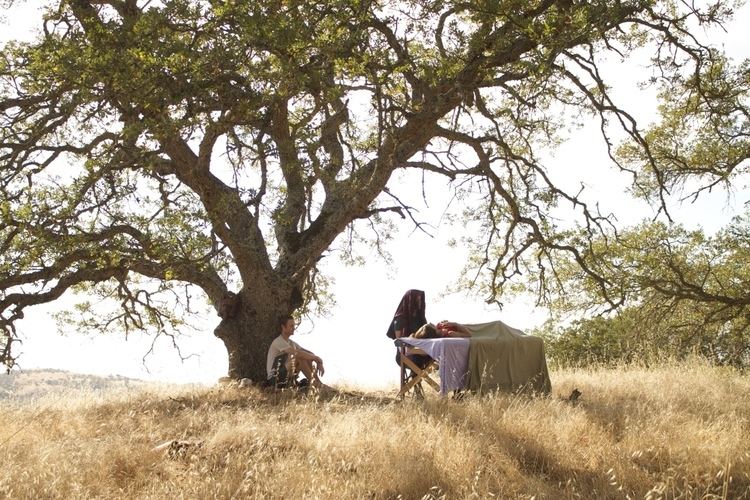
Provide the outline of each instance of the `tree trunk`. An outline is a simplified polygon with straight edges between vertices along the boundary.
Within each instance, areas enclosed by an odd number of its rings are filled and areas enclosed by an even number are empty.
[[[248,378],[255,382],[266,381],[266,360],[268,349],[272,341],[280,333],[279,318],[294,311],[299,305],[289,298],[289,294],[282,299],[277,293],[255,290],[244,290],[238,296],[238,304],[234,311],[227,315],[215,329],[214,334],[224,342],[228,356],[228,377],[235,379]]]

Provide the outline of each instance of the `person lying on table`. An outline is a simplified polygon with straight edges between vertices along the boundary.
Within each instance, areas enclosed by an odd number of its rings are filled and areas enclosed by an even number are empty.
[[[471,333],[461,324],[444,320],[435,325],[428,323],[419,328],[413,335],[414,338],[422,338],[429,339],[433,338],[460,337],[471,337]]]

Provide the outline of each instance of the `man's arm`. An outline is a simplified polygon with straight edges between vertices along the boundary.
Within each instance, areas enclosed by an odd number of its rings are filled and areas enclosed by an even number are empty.
[[[462,329],[458,329],[450,331],[445,332],[444,336],[447,337],[471,337],[471,333],[467,330],[462,327]]]
[[[292,344],[292,350],[291,354],[299,359],[313,361],[316,365],[316,369],[321,377],[324,372],[323,363],[323,359],[316,355],[311,351],[307,350],[296,344]]]
[[[293,353],[302,359],[308,359],[310,360],[321,359],[311,351],[306,349],[295,343],[292,343]]]
[[[318,361],[322,362],[323,360],[310,351],[303,348],[293,343],[290,347],[286,347],[280,350],[280,352],[294,356],[302,359],[314,361]]]
[[[444,320],[438,323],[438,328],[441,332],[444,337],[471,337],[471,334],[468,329],[461,324]]]

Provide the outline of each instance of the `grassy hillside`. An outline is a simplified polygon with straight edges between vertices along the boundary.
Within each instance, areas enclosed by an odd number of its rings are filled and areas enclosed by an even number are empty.
[[[553,371],[554,396],[545,400],[503,395],[495,397],[396,402],[387,394],[345,394],[325,398],[233,388],[152,391],[109,396],[95,401],[57,394],[30,404],[5,401],[0,408],[0,498],[493,498],[750,498],[750,379],[737,372],[693,364],[651,369],[630,368],[590,371]],[[564,400],[575,386],[583,392],[577,405]],[[175,440],[182,443],[153,450],[157,445]]]
[[[33,401],[44,397],[64,393],[65,398],[76,397],[90,397],[106,396],[113,393],[124,393],[134,391],[140,391],[149,386],[148,382],[120,376],[101,377],[101,376],[73,373],[62,370],[38,369],[19,371],[13,371],[9,374],[0,373],[0,403],[4,403],[4,399],[14,403],[25,401]]]

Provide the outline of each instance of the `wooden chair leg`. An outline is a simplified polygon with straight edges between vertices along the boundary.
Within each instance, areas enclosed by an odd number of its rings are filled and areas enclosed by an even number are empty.
[[[405,347],[406,346],[402,345],[398,347],[399,353],[400,375],[400,391],[398,397],[403,398],[403,394],[405,394],[404,387],[406,383],[406,369],[403,361],[406,355],[405,352]]]
[[[431,372],[435,371],[438,367],[437,362],[433,361],[425,368],[424,373],[423,380],[430,384],[436,392],[440,392],[440,387],[438,383],[429,376]]]
[[[440,388],[439,384],[432,379],[429,374],[438,368],[437,361],[433,360],[423,369],[419,368],[415,363],[408,358],[404,358],[404,362],[408,367],[411,370],[416,374],[420,381],[423,380],[429,383],[435,390],[439,392]]]
[[[420,369],[415,363],[405,356],[401,356],[401,361],[402,371],[406,365],[415,375],[405,384],[402,378],[402,387],[397,397],[402,399],[408,391],[412,389],[415,385],[424,380],[428,383],[438,392],[440,392],[440,385],[430,377],[430,373],[436,369],[437,364],[434,360],[424,369]]]

